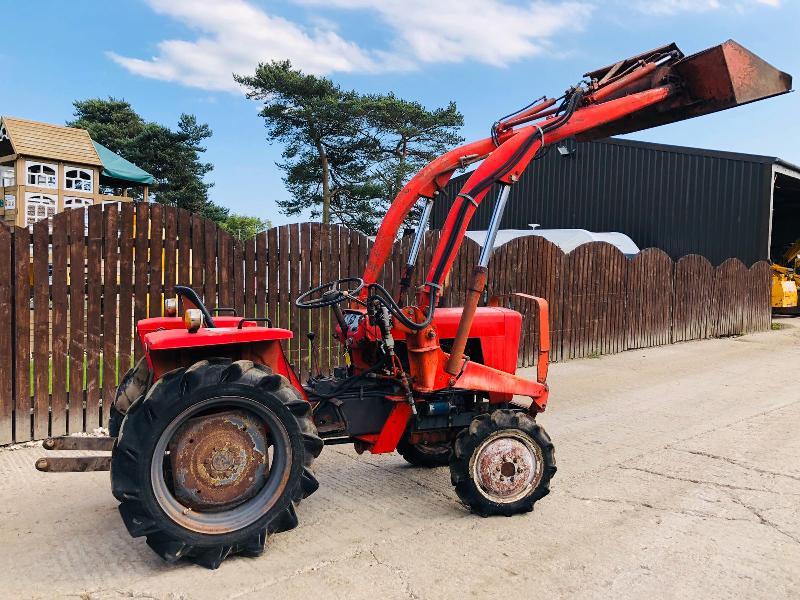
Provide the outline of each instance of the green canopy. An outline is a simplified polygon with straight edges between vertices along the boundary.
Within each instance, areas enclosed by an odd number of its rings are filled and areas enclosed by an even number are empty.
[[[134,164],[125,159],[97,142],[93,141],[96,150],[103,165],[102,176],[126,182],[132,182],[146,185],[154,184],[154,177]]]

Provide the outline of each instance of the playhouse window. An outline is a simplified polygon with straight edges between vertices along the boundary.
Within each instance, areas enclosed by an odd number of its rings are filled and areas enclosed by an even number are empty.
[[[77,208],[88,207],[93,205],[93,200],[89,198],[75,197],[64,197],[64,208]]]
[[[40,187],[57,188],[56,165],[43,163],[26,162],[27,181],[27,185]]]
[[[26,194],[26,225],[31,225],[45,218],[52,218],[56,211],[56,197],[44,194]]]
[[[65,174],[65,183],[64,187],[67,189],[91,192],[92,190],[92,171],[75,167],[66,167]]]
[[[15,184],[15,171],[13,166],[0,166],[0,186],[7,187],[13,187]]]

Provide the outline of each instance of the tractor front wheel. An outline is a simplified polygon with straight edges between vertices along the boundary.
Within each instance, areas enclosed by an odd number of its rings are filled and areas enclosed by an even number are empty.
[[[310,406],[287,380],[261,364],[220,358],[202,361],[166,374],[151,387],[144,399],[131,405],[112,455],[111,475],[113,495],[120,501],[119,511],[132,537],[146,536],[148,545],[169,563],[185,558],[208,568],[217,568],[226,557],[233,554],[256,556],[262,552],[268,534],[292,529],[297,525],[296,504],[319,487],[309,467],[323,447],[312,422]]]
[[[446,466],[449,464],[452,446],[452,442],[448,441],[432,443],[428,444],[424,443],[410,443],[405,436],[398,444],[397,451],[407,462],[414,466],[432,468]]]
[[[553,444],[544,429],[525,411],[511,409],[499,409],[489,414],[482,414],[475,418],[467,429],[460,432],[455,442],[450,464],[452,482],[459,497],[472,511],[483,516],[498,515],[511,515],[531,511],[535,503],[549,493],[549,483],[556,470]]]

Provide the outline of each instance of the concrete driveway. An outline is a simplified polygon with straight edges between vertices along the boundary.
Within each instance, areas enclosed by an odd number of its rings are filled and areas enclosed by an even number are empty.
[[[272,538],[266,555],[258,559],[228,559],[217,572],[190,565],[166,566],[139,540],[129,538],[118,516],[106,473],[46,475],[32,469],[41,448],[0,449],[0,597],[10,598],[321,599],[606,598],[800,598],[800,321],[787,320],[783,330],[737,338],[689,343],[561,364],[551,368],[551,405],[540,420],[554,439],[559,469],[551,493],[530,515],[484,519],[469,514],[456,502],[447,469],[427,470],[408,467],[399,456],[359,456],[342,446],[326,448],[317,464],[321,487],[300,509],[301,526]]]

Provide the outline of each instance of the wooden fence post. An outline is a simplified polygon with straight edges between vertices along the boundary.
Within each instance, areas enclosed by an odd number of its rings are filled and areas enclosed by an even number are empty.
[[[488,292],[489,296],[520,292],[544,298],[548,301],[550,320],[551,361],[555,362],[561,359],[563,297],[562,284],[565,266],[565,254],[554,244],[541,236],[523,236],[506,243],[496,251],[490,262]],[[523,321],[518,367],[534,366],[539,347],[535,312],[536,306],[530,301],[511,296],[506,305],[522,313]],[[466,270],[461,276],[457,307],[462,301]]]
[[[625,349],[645,348],[669,343],[671,332],[671,312],[674,296],[674,265],[670,257],[662,250],[655,248],[649,248],[640,252],[629,262],[626,297],[626,340]]]
[[[91,431],[101,425],[99,380],[102,325],[101,321],[102,271],[102,254],[103,220],[102,205],[98,204],[82,210],[87,213],[88,223],[86,282],[86,397],[85,422],[86,431]]]
[[[743,329],[743,298],[748,287],[748,270],[738,258],[730,258],[716,268],[714,276],[712,331],[710,335],[714,337],[721,337],[741,334]]]
[[[134,239],[134,270],[133,274],[134,312],[134,324],[148,315],[147,307],[148,283],[149,212],[149,204],[141,203],[136,205]],[[134,362],[138,361],[142,356],[143,351],[139,338],[133,331],[134,346]]]
[[[68,374],[69,348],[68,327],[69,307],[68,284],[68,273],[70,210],[54,215],[52,226],[52,283],[51,287],[52,307],[52,321],[51,336],[52,340],[51,377],[52,396],[51,401],[51,436],[65,435],[68,430]]]
[[[674,272],[674,288],[672,312],[672,335],[671,339],[672,343],[699,339],[705,339],[710,335],[711,313],[713,298],[714,274],[714,268],[707,259],[699,255],[688,255],[681,258],[676,262]]]
[[[770,291],[771,275],[771,268],[769,262],[761,261],[752,265],[748,273],[749,284],[747,291],[747,307],[746,320],[743,328],[745,333],[767,331],[771,329],[771,295]]]
[[[604,242],[591,242],[578,247],[566,255],[563,294],[563,328],[562,353],[565,358],[576,358],[618,352],[624,349],[626,328],[625,295],[628,260],[617,248]]]
[[[38,439],[49,436],[49,416],[50,404],[49,383],[50,363],[50,289],[48,267],[48,241],[50,224],[46,219],[33,225],[33,301],[34,319],[33,352],[33,438]]]
[[[4,224],[0,224],[0,326],[0,371],[0,444],[7,444],[13,441],[13,410],[14,406],[13,393],[13,341],[15,334],[15,324],[12,318],[13,286],[15,270],[12,265],[13,255],[13,229],[8,227]]]
[[[174,297],[174,287],[177,282],[178,260],[177,254],[178,234],[178,210],[174,207],[164,207],[164,238],[163,247],[164,253],[163,298]],[[179,283],[185,286],[189,284],[188,277],[185,279],[181,279]],[[184,266],[188,272],[188,261]]]
[[[119,380],[123,378],[126,372],[132,367],[133,345],[133,333],[134,287],[133,278],[135,269],[134,264],[134,207],[132,203],[122,203],[119,216],[119,285],[118,346],[120,355],[119,360]]]
[[[13,231],[14,259],[14,311],[15,329],[14,352],[14,380],[15,442],[31,440],[31,423],[30,354],[30,234],[27,228],[15,227]]]

